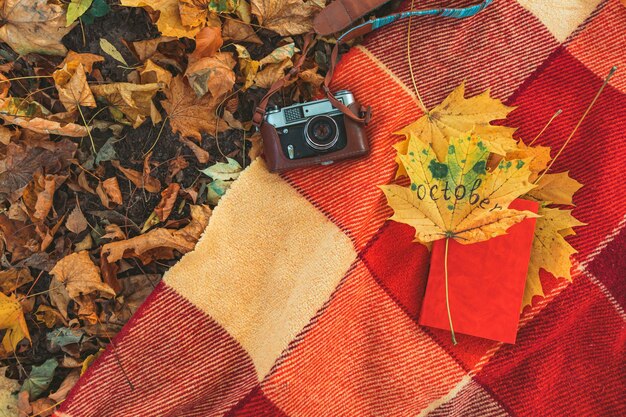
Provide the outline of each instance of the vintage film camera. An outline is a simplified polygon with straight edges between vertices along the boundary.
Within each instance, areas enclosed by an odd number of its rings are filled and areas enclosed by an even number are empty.
[[[320,164],[325,165],[330,164],[338,160],[357,157],[366,154],[369,150],[369,146],[364,130],[364,125],[348,118],[327,99],[296,104],[282,108],[276,107],[268,109],[265,115],[265,121],[260,128],[264,142],[264,154],[270,171],[281,171],[289,169]],[[361,111],[351,92],[343,90],[335,94],[335,99],[357,114]]]

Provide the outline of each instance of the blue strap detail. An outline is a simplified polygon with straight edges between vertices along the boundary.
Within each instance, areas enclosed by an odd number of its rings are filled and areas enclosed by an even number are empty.
[[[341,42],[348,34],[357,29],[367,25],[372,25],[372,31],[376,30],[382,27],[392,23],[398,20],[414,16],[439,16],[460,19],[474,16],[483,10],[491,4],[494,0],[484,0],[482,3],[472,6],[464,8],[447,8],[423,10],[417,10],[399,13],[365,22],[351,29],[338,38],[338,42]]]

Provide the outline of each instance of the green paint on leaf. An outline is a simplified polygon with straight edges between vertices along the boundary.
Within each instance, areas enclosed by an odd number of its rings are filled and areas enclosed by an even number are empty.
[[[481,160],[477,162],[476,162],[472,168],[473,171],[478,174],[486,174],[486,162],[485,160]]]
[[[433,158],[430,162],[428,167],[432,175],[435,179],[441,179],[445,178],[448,174],[448,167],[446,164],[440,163],[434,159]]]

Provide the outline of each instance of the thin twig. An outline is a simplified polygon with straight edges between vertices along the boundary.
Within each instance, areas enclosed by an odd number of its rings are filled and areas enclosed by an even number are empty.
[[[93,137],[91,133],[91,130],[88,125],[81,108],[79,103],[76,103],[76,105],[82,120],[86,128],[88,135],[90,139],[92,149],[95,156],[97,153],[97,151],[95,147],[95,143]]]
[[[449,299],[448,282],[448,264],[449,242],[450,238],[446,237],[445,242],[444,265],[445,285],[445,289],[446,305],[449,322],[451,334],[452,341],[454,345],[457,345],[457,341],[456,339],[451,315]]]
[[[19,80],[30,79],[52,78],[54,78],[51,76],[24,76],[22,77],[16,77],[3,80],[0,80],[0,83],[15,81]]]
[[[552,160],[544,172],[538,178],[533,184],[538,184],[543,177],[551,168],[557,159],[562,153],[571,140],[594,105],[608,83],[617,70],[617,66],[613,66],[609,72],[602,85],[578,122],[574,129],[558,152],[556,156]]]
[[[62,400],[58,402],[47,408],[43,410],[42,410],[36,414],[35,414],[30,417],[37,417],[42,415],[46,412],[53,409],[58,406],[66,400]]]
[[[147,155],[151,153],[157,144],[162,134],[164,128],[166,124],[169,119],[169,116],[165,116],[167,117],[164,119],[161,127],[154,142],[148,151],[147,151],[142,155],[142,159],[146,157]]]
[[[560,108],[550,119],[544,127],[537,135],[528,145],[528,146],[532,146],[547,129],[555,119],[557,117],[563,112]]]
[[[420,107],[425,114],[429,113],[424,103],[418,90],[414,74],[412,62],[411,49],[411,31],[413,16],[410,16],[408,21],[407,38],[407,56],[409,71],[414,90],[418,99]],[[411,11],[414,7],[415,0],[412,0],[411,5]]]
[[[121,370],[123,375],[132,391],[135,390],[134,386],[128,376],[122,365],[121,361],[117,353],[116,347],[105,326],[103,325],[98,316],[96,316],[97,321],[101,325],[108,340],[112,348],[111,352],[112,352]]]
[[[215,110],[216,121],[215,130],[215,137],[216,143],[218,150],[223,157],[225,158],[227,157],[221,149],[219,142],[218,133],[219,135],[219,122],[221,118],[219,115],[219,110],[221,106],[225,104],[227,100],[239,93],[240,90],[241,92],[241,87],[230,94],[226,96],[225,97],[218,105]]]

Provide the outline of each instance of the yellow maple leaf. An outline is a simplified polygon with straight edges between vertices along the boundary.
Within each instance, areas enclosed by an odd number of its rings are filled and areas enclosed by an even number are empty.
[[[487,171],[486,166],[490,151],[479,136],[474,133],[451,139],[442,162],[428,144],[414,137],[409,142],[406,155],[398,156],[411,181],[410,187],[391,185],[380,186],[395,214],[390,219],[414,227],[416,240],[424,243],[444,238],[452,238],[464,244],[482,241],[504,234],[509,227],[528,217],[538,217],[533,212],[508,209],[509,204],[516,198],[534,187],[528,180],[530,173],[530,159],[501,161],[492,171]]]
[[[523,159],[531,158],[531,160],[529,168],[531,172],[530,181],[533,182],[538,178],[540,173],[546,169],[551,160],[550,151],[552,150],[548,147],[542,146],[526,146],[521,139],[518,143],[516,148],[508,152],[505,157],[506,160]]]
[[[159,30],[163,36],[181,37],[194,38],[201,28],[201,26],[187,26],[183,23],[180,12],[178,0],[122,0],[120,5],[130,7],[141,7],[150,9],[159,12],[159,16],[156,23]]]
[[[564,238],[569,235],[574,234],[573,227],[586,225],[573,217],[570,210],[564,210],[542,206],[537,213],[542,217],[537,218],[535,229],[522,307],[532,304],[532,297],[537,296],[544,296],[539,273],[542,268],[556,277],[571,280],[571,256],[577,252]]]
[[[529,197],[538,201],[548,202],[554,204],[573,205],[572,197],[583,185],[570,177],[568,172],[562,172],[560,173],[543,175],[537,183],[537,187],[532,190],[528,193]]]
[[[470,98],[465,98],[465,84],[462,83],[448,95],[446,99],[440,104],[414,122],[395,133],[407,138],[394,146],[400,155],[406,155],[410,139],[415,138],[431,145],[440,162],[444,160],[448,151],[448,142],[450,138],[458,137],[472,130],[480,137],[482,142],[490,152],[504,156],[507,152],[516,148],[516,142],[513,138],[514,128],[490,125],[492,121],[505,118],[514,108],[505,105],[499,100],[490,97],[489,90]],[[407,175],[401,163],[396,176]]]
[[[24,338],[31,340],[20,302],[13,296],[7,296],[0,292],[0,329],[8,329],[2,341],[3,349],[7,352],[12,352],[20,341]]]

